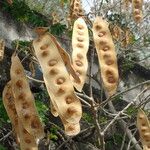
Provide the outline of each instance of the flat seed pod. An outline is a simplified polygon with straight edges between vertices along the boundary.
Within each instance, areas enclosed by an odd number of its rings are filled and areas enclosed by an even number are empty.
[[[29,134],[27,130],[25,129],[24,128],[22,123],[20,119],[19,121],[19,132],[20,142],[20,146],[21,150],[38,150],[38,145],[37,145],[35,137],[33,135]]]
[[[65,132],[67,135],[72,136],[77,135],[80,131],[80,123],[78,122],[75,124],[67,122],[61,115],[62,114],[58,114],[57,109],[58,111],[58,108],[56,104],[54,99],[56,98],[54,96],[49,89],[49,93],[51,93],[50,95],[51,97],[50,105],[51,109],[51,113],[56,117],[58,117],[59,116],[63,124]],[[69,104],[73,101],[71,99],[67,99],[66,103],[67,102]],[[45,79],[45,84],[47,82]]]
[[[13,130],[14,129],[16,137],[18,137],[19,130],[18,121],[18,117],[17,112],[15,106],[14,97],[12,92],[11,83],[12,82],[9,82],[5,85],[2,96],[3,102],[5,108],[7,113],[12,125]]]
[[[130,4],[130,0],[124,0],[124,3],[125,9],[129,9],[128,8]]]
[[[140,109],[137,115],[137,125],[139,132],[141,140],[141,141],[143,145],[144,150],[150,150],[150,123],[146,115],[143,110]]]
[[[79,17],[83,16],[83,13],[82,4],[80,0],[71,0],[70,5],[70,10],[68,18],[69,24],[71,24],[71,22],[75,22],[73,21]]]
[[[80,79],[76,73],[73,67],[72,68],[71,60],[69,55],[60,45],[56,39],[52,34],[51,37],[53,41],[57,47],[61,56],[62,60],[63,58],[64,63],[69,71],[69,72],[77,83],[80,83],[81,82]]]
[[[135,21],[135,22],[139,23],[142,19],[143,18],[142,11],[143,0],[132,0],[132,5],[133,17]]]
[[[43,127],[37,112],[34,100],[34,96],[32,94],[30,90],[29,84],[26,77],[23,66],[22,65],[18,57],[14,55],[12,57],[12,63],[10,72],[12,87],[13,92],[15,99],[15,105],[17,113],[24,127],[29,133],[30,134],[34,136],[38,139],[43,137],[44,136],[44,132]]]
[[[5,43],[3,39],[0,39],[0,61],[2,61],[4,56],[4,53]]]
[[[97,17],[94,22],[93,25],[93,35],[96,48],[97,53],[100,66],[101,72],[101,77],[103,82],[104,88],[109,97],[110,96],[114,94],[115,94],[117,88],[119,75],[118,74],[117,58],[116,57],[115,47],[113,42],[112,39],[111,34],[108,27],[108,23],[104,20],[103,21],[102,17]]]
[[[77,135],[80,131],[80,124],[79,123],[75,124],[70,123],[68,122],[63,118],[61,118],[65,131],[65,133],[69,136],[73,136]]]
[[[73,80],[73,83],[76,89],[81,92],[84,85],[86,79],[86,75],[88,67],[87,53],[89,48],[89,38],[88,29],[86,24],[84,20],[85,19],[79,18],[74,22],[74,24],[72,38],[72,46],[73,50],[72,55],[73,66],[76,71],[76,72],[79,77],[81,81],[82,82],[78,83],[77,82]]]
[[[51,101],[50,100],[50,104],[51,114],[52,112],[53,116],[58,117],[59,114],[58,114],[56,109],[54,105],[53,105]]]
[[[49,94],[51,98],[52,102],[56,109],[59,115],[63,117],[67,122],[74,123],[78,123],[82,115],[81,103],[80,102],[76,95],[75,95],[73,86],[71,82],[70,83],[70,78],[69,73],[68,73],[64,63],[57,47],[50,35],[48,33],[39,38],[41,39],[33,40],[33,46],[35,50],[35,53],[41,66],[43,73],[45,84],[47,88]]]

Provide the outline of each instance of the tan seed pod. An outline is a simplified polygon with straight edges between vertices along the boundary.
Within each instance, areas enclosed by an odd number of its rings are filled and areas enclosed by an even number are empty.
[[[51,113],[54,115],[52,116],[58,117],[59,115],[55,107],[51,101],[50,100],[50,105]]]
[[[98,57],[101,71],[101,76],[104,86],[104,88],[109,97],[110,96],[114,94],[115,94],[118,84],[118,77],[119,79],[118,71],[117,60],[114,43],[113,43],[110,31],[109,32],[108,24],[104,19],[103,21],[102,17],[97,17],[94,22],[93,25],[93,35],[95,44]]]
[[[10,72],[12,87],[13,92],[15,99],[15,105],[17,113],[24,127],[29,133],[30,134],[34,136],[38,139],[43,137],[44,136],[44,132],[43,127],[37,112],[34,100],[34,96],[32,94],[30,90],[29,84],[26,77],[23,66],[22,65],[18,57],[18,56],[13,55],[11,61],[12,59],[12,63]]]
[[[4,56],[5,43],[6,42],[2,39],[0,39],[0,61],[2,61]]]
[[[76,82],[79,83],[81,82],[80,79],[76,73],[76,72],[73,67],[71,63],[71,60],[69,55],[60,45],[56,39],[52,34],[51,37],[53,41],[57,47],[61,56],[61,58],[62,58],[65,65],[66,65],[67,69]]]
[[[124,0],[124,3],[125,9],[128,9],[130,2],[130,0]]]
[[[53,99],[55,98],[51,92],[50,91],[48,92],[52,94],[50,94],[51,96],[51,101],[53,102],[50,102],[51,109],[51,113],[56,117],[58,117],[59,116],[63,124],[65,132],[67,135],[72,136],[77,135],[80,131],[80,126],[79,122],[75,124],[70,123],[65,120],[61,115],[62,114],[58,114],[57,110],[58,110],[57,106],[54,100]],[[69,104],[71,104],[73,102],[72,98],[68,96],[66,99],[66,103]],[[54,102],[54,106],[53,104]]]
[[[48,33],[43,36],[42,37],[40,41],[38,39],[33,41],[33,46],[35,50],[35,53],[41,66],[43,73],[45,84],[47,88],[49,94],[51,98],[52,102],[56,109],[59,115],[63,117],[67,122],[74,123],[78,123],[82,115],[82,113],[81,104],[79,100],[76,96],[74,92],[73,86],[71,82],[70,83],[70,78],[69,73],[68,73],[63,60],[57,47],[57,46],[50,35]],[[50,45],[44,50],[47,54],[46,56],[42,56],[43,50],[41,50],[41,47],[46,44]],[[66,96],[70,96],[73,100],[71,104],[67,104],[66,101]]]
[[[77,124],[73,124],[68,122],[63,118],[61,117],[62,122],[65,130],[65,133],[69,136],[73,136],[77,135],[80,131],[80,126],[79,121]]]
[[[12,91],[11,82],[9,82],[5,85],[2,96],[3,102],[5,108],[7,113],[12,125],[13,130],[14,129],[16,137],[18,138],[16,138],[19,142],[18,133],[19,133],[18,118],[17,112],[15,106],[14,97]]]
[[[40,36],[44,35],[48,30],[50,28],[46,27],[36,27],[34,30],[37,35]],[[40,40],[40,39],[39,38],[39,40]]]
[[[138,112],[137,117],[137,125],[139,132],[141,140],[143,147],[144,150],[149,150],[150,148],[150,123],[146,115],[143,110],[140,109]]]
[[[20,145],[21,150],[38,150],[38,147],[37,142],[34,136],[28,133],[28,131],[24,128],[22,123],[20,119],[19,120],[19,131]]]
[[[57,13],[55,12],[53,12],[52,15],[52,21],[53,25],[59,23],[60,21],[60,20]]]
[[[86,79],[86,75],[88,67],[87,53],[89,48],[89,38],[88,29],[86,24],[84,20],[85,19],[79,18],[74,22],[74,24],[72,38],[72,46],[73,50],[72,55],[73,66],[79,76],[81,82],[79,83],[75,82],[77,81],[72,80],[74,85],[77,90],[81,92],[84,85]],[[80,32],[83,33],[81,36]]]
[[[142,12],[142,10],[138,9],[134,9],[133,12],[133,16],[136,23],[137,21],[137,23],[141,21],[143,17]]]
[[[70,10],[68,18],[69,24],[73,24],[70,22],[75,22],[73,21],[79,17],[83,16],[83,13],[82,4],[80,0],[72,0],[70,3]]]
[[[132,5],[133,17],[135,21],[135,22],[139,23],[141,21],[143,17],[142,10],[143,0],[132,0]]]

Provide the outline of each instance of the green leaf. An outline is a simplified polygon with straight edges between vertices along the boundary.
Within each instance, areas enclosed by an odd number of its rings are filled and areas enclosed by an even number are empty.
[[[0,144],[0,150],[7,150],[4,146]]]

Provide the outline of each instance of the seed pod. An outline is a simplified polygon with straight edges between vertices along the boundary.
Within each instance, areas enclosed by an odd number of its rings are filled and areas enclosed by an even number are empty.
[[[125,9],[128,9],[130,2],[130,0],[124,0],[124,3]]]
[[[65,65],[67,68],[67,69],[73,78],[74,78],[75,82],[80,83],[81,82],[80,79],[76,73],[73,67],[72,68],[71,60],[69,55],[60,45],[56,39],[52,34],[51,37],[53,41],[57,47],[62,59],[63,59],[63,61]]]
[[[3,98],[3,103],[7,113],[12,125],[12,127],[14,131],[17,138],[15,138],[19,141],[18,135],[19,131],[18,121],[18,117],[14,102],[14,97],[12,92],[11,83],[12,82],[9,82],[5,85],[2,96],[3,97],[2,100]]]
[[[53,116],[58,117],[59,114],[58,114],[56,109],[54,105],[53,105],[51,101],[50,100],[50,104],[51,114],[52,112]]]
[[[97,17],[94,22],[93,25],[93,35],[96,48],[96,49],[98,56],[101,72],[101,76],[104,86],[104,88],[106,92],[108,95],[109,96],[113,95],[116,91],[118,83],[118,71],[117,60],[116,55],[115,48],[114,44],[112,40],[111,34],[108,28],[108,23],[100,17]]]
[[[51,98],[52,102],[56,109],[59,115],[63,117],[67,122],[74,123],[74,124],[78,123],[82,115],[81,103],[80,102],[76,95],[75,95],[73,86],[71,82],[70,83],[70,78],[69,74],[66,69],[64,62],[55,43],[50,35],[48,33],[44,35],[38,40],[38,39],[33,41],[33,46],[35,50],[35,53],[41,66],[46,87]]]
[[[137,125],[139,132],[141,140],[144,150],[150,150],[150,123],[146,115],[143,110],[140,109],[137,115]]]
[[[70,10],[68,18],[69,24],[70,25],[73,23],[71,22],[75,22],[73,21],[79,17],[83,16],[83,13],[82,4],[80,0],[71,0],[70,5]]]
[[[79,123],[75,124],[70,123],[65,120],[65,119],[61,117],[62,122],[65,130],[65,133],[69,136],[73,136],[77,135],[80,131],[80,124]]]
[[[0,61],[2,61],[4,56],[4,53],[5,43],[3,39],[0,39]]]
[[[50,108],[51,106],[51,114],[52,112],[53,116],[58,117],[59,116],[63,124],[65,132],[68,136],[72,136],[77,135],[80,131],[80,126],[79,121],[77,124],[73,124],[66,121],[61,115],[62,114],[58,114],[57,109],[58,111],[57,105],[56,105],[54,100],[51,99],[56,97],[53,97],[53,95],[51,92],[50,96],[51,94]],[[67,99],[66,103],[70,104],[72,102],[71,99]],[[54,106],[53,104],[54,102]],[[50,94],[50,91],[49,92]]]
[[[38,139],[43,137],[44,136],[44,132],[42,124],[39,119],[34,100],[34,96],[32,94],[30,90],[29,84],[27,80],[26,76],[24,72],[24,69],[18,57],[14,55],[12,57],[12,63],[10,73],[12,86],[12,90],[14,94],[15,101],[15,105],[17,113],[23,125],[23,126],[29,133],[30,134],[34,136]]]
[[[19,120],[19,131],[20,145],[20,149],[23,150],[38,150],[38,145],[37,144],[34,136],[28,133],[28,131],[24,128],[22,123],[20,119]]]
[[[3,102],[8,115],[12,124],[13,130],[14,128],[15,134],[16,136],[18,141],[20,142],[20,146],[21,150],[38,150],[37,143],[36,145],[36,140],[34,136],[29,134],[24,128],[22,124],[22,122],[19,118],[16,110],[14,96],[12,91],[12,87],[11,82],[8,82],[5,86],[3,93]]]
[[[53,12],[52,15],[52,23],[53,25],[59,23],[60,21],[60,20],[57,13],[55,12]]]
[[[86,79],[86,75],[88,67],[87,53],[89,48],[89,37],[88,30],[87,26],[85,22],[82,18],[78,18],[74,23],[72,38],[72,46],[73,50],[72,54],[73,66],[76,71],[78,76],[79,76],[81,82],[79,83],[73,80],[73,83],[77,90],[81,92],[84,85]]]
[[[142,14],[142,10],[143,0],[132,0],[132,7],[133,13],[133,17],[136,23],[137,21],[137,23],[140,22],[143,16]]]

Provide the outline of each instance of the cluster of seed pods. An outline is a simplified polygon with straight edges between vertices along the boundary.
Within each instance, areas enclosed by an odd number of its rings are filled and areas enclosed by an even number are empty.
[[[137,116],[137,126],[140,134],[141,140],[143,146],[143,150],[150,150],[150,123],[146,115],[143,110],[140,109]]]
[[[72,14],[74,18],[77,17],[84,15],[83,14],[82,5],[80,0],[74,0],[73,7],[73,13]]]
[[[70,10],[68,18],[69,24],[72,24],[72,20],[73,21],[79,17],[83,16],[83,12],[81,0],[71,0],[70,5]]]
[[[118,83],[118,77],[119,79],[118,72],[117,60],[116,55],[115,48],[114,44],[112,40],[111,34],[108,27],[108,23],[100,17],[97,17],[94,22],[93,25],[93,35],[96,49],[98,56],[100,67],[101,72],[101,76],[104,86],[106,92],[108,96],[109,96],[113,95],[116,91]]]
[[[0,39],[0,61],[2,61],[4,56],[4,53],[5,43],[3,39]]]
[[[88,67],[87,53],[89,48],[89,38],[88,29],[86,24],[84,20],[85,19],[79,18],[74,22],[74,24],[72,38],[72,50],[73,48],[72,56],[73,66],[76,72],[80,79],[80,82],[77,83],[72,77],[73,83],[77,90],[81,92],[86,79],[86,75]]]
[[[70,77],[65,65],[62,57],[59,50],[58,51],[58,46],[54,41],[52,36],[48,33],[46,33],[37,39],[33,41],[33,46],[35,50],[35,53],[42,69],[44,79],[46,87],[50,96],[53,105],[60,118],[62,119],[62,122],[65,122],[69,124],[64,124],[65,130],[68,135],[68,133],[77,134],[76,129],[77,124],[79,127],[79,122],[82,115],[82,111],[81,104],[74,92],[74,88],[73,87],[72,82],[70,82]]]
[[[38,150],[38,148],[35,137],[33,135],[29,134],[29,133],[24,127],[22,122],[19,118],[17,113],[15,104],[15,100],[12,89],[11,81],[9,82],[5,85],[5,87],[3,91],[3,103],[5,107],[7,113],[10,119],[12,126],[14,132],[16,137],[17,143],[20,143],[20,146],[21,150]]]
[[[30,134],[36,138],[34,139],[39,139],[43,137],[44,137],[44,131],[43,126],[40,120],[38,113],[36,109],[34,97],[32,94],[32,92],[30,90],[29,84],[26,77],[23,66],[22,65],[17,55],[13,55],[12,58],[12,63],[10,71],[11,81],[12,89],[14,96],[15,106],[18,116],[22,123],[25,129]]]
[[[133,17],[135,21],[136,22],[140,22],[142,18],[142,10],[143,0],[132,0],[132,7],[133,13]]]

